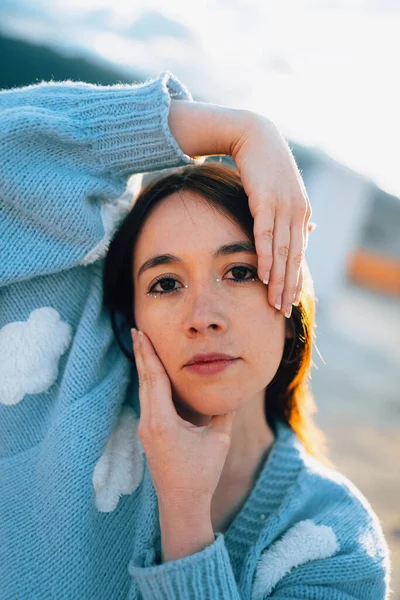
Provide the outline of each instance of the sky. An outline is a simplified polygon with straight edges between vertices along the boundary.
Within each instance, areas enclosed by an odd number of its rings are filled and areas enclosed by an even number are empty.
[[[34,42],[44,43],[71,55],[84,55],[99,62],[107,61],[129,73],[132,69],[151,78],[168,69],[185,84],[195,97],[219,104],[256,111],[273,120],[288,138],[305,145],[319,148],[340,162],[370,178],[386,191],[400,197],[400,150],[397,143],[400,138],[400,34],[400,2],[393,0],[224,0],[188,2],[183,0],[68,0],[2,0],[0,8],[1,26],[4,31]]]

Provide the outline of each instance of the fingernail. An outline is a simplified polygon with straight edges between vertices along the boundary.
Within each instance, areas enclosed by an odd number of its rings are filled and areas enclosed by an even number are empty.
[[[279,296],[276,301],[275,308],[278,310],[282,309],[281,308],[282,296]]]
[[[136,335],[137,331],[135,328],[131,328],[131,334],[132,340],[134,343]]]
[[[297,306],[295,307],[299,306],[299,301],[295,301],[294,303],[293,301],[293,306]]]
[[[309,222],[310,232],[314,231],[318,225],[317,224],[313,222]]]
[[[265,279],[264,277],[263,282],[266,286],[269,282],[269,273],[268,271],[265,275]]]
[[[290,318],[292,311],[292,306],[288,307],[287,308],[287,309],[285,313],[285,317],[287,318]]]
[[[143,336],[143,332],[140,330],[139,329],[138,334],[139,336]]]

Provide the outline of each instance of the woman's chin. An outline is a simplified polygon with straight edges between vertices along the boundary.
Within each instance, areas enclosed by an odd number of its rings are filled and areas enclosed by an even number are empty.
[[[190,401],[178,400],[174,397],[174,404],[178,414],[184,419],[197,425],[204,424],[208,424],[210,418],[216,415],[223,415],[238,408],[232,398],[231,394],[229,400],[218,397],[212,398],[208,395],[206,404],[203,399],[197,402],[193,399]]]

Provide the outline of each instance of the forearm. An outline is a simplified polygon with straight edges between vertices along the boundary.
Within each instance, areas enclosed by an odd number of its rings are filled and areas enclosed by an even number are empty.
[[[172,100],[169,113],[169,129],[183,152],[192,157],[207,155],[222,154],[233,155],[236,145],[246,132],[249,127],[253,126],[257,116],[249,111],[227,108],[211,104],[178,100]]]
[[[187,504],[185,507],[176,502],[166,507],[161,506],[159,511],[160,519],[162,550],[162,561],[163,563],[175,560],[199,552],[214,543],[215,539],[214,532],[212,527],[210,505],[207,503],[202,505],[194,500],[189,507]]]
[[[118,202],[121,218],[127,203],[121,200],[129,175],[192,163],[191,159],[182,152],[169,130],[168,123],[170,96],[179,95],[179,84],[171,77],[164,75],[144,86],[96,86],[80,82],[52,82],[9,90],[0,91],[0,183],[0,206],[8,208],[0,217],[0,241],[5,236],[16,251],[5,257],[0,244],[0,286],[93,262],[105,254],[114,225],[109,212],[102,209]]]

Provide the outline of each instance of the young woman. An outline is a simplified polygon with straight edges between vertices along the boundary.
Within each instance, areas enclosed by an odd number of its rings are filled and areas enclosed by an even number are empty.
[[[250,113],[194,102],[185,87],[171,75],[166,73],[142,85],[97,86],[74,82],[47,83],[0,92],[0,582],[0,597],[9,600],[124,600],[138,597],[137,578],[128,571],[133,556],[139,556],[152,530],[154,500],[144,466],[142,446],[137,435],[138,419],[130,403],[137,386],[130,363],[115,341],[109,316],[102,304],[104,255],[117,225],[131,207],[122,197],[129,175],[195,163],[193,157],[211,154],[231,154],[239,170],[254,221],[259,278],[270,282],[265,289],[271,309],[280,304],[280,314],[290,313],[290,306],[299,299],[303,273],[300,264],[306,245],[310,206],[290,150],[281,135],[266,118]]]
[[[290,150],[279,131],[266,118],[249,112],[194,102],[185,87],[168,72],[142,85],[98,86],[72,82],[46,83],[0,92],[0,572],[0,598],[10,600],[124,600],[137,595],[128,568],[141,525],[147,522],[136,519],[144,462],[136,432],[137,422],[125,405],[130,397],[131,365],[116,343],[108,315],[102,305],[102,274],[104,257],[118,221],[131,209],[123,195],[129,175],[194,163],[194,157],[210,154],[231,154],[241,173],[255,220],[260,279],[265,279],[269,270],[268,300],[273,307],[280,296],[282,315],[300,294],[302,278],[299,258],[304,253],[310,206]]]
[[[388,597],[388,551],[378,519],[365,498],[351,482],[334,470],[324,455],[323,437],[311,419],[315,408],[309,387],[314,319],[314,295],[310,273],[305,269],[305,283],[299,305],[294,307],[290,321],[268,303],[268,290],[258,278],[253,219],[239,174],[220,165],[206,164],[182,168],[145,188],[111,243],[104,270],[104,297],[119,343],[136,368],[140,387],[131,407],[140,417],[138,433],[146,454],[144,481],[138,494],[136,543],[130,568],[137,589],[133,597],[148,599],[251,599],[376,600]],[[133,327],[133,353],[126,348],[123,334]]]

